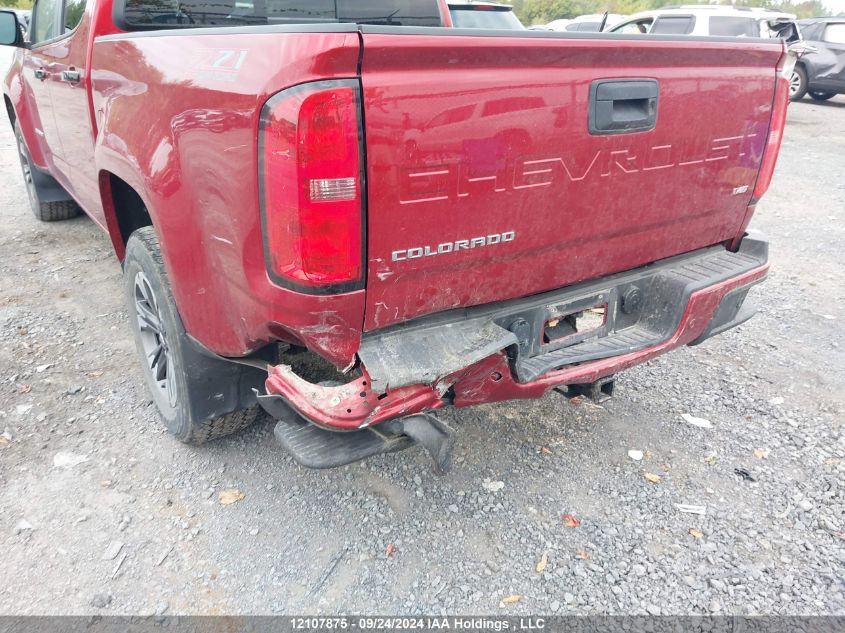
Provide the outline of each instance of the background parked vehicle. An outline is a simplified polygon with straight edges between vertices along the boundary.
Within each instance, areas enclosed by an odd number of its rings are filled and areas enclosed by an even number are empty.
[[[795,66],[790,82],[790,98],[794,101],[800,100],[807,94],[816,101],[825,101],[838,94],[845,94],[845,17],[825,18],[821,17],[799,21],[804,42],[807,44],[805,52]]]
[[[476,28],[491,29],[524,30],[525,28],[513,11],[513,7],[507,5],[490,2],[479,2],[464,1],[460,2],[449,2],[448,6],[453,28]]]
[[[17,14],[18,22],[24,35],[28,32],[30,24],[31,16],[31,11],[27,10],[19,10],[17,9],[13,11]]]
[[[604,14],[589,14],[570,19],[555,20],[545,25],[550,29],[555,31],[598,32],[604,19]],[[608,14],[604,26],[604,30],[606,30],[623,20],[626,16],[619,14]]]
[[[684,5],[637,13],[612,27],[604,29],[612,32],[634,34],[640,33],[688,35],[698,36],[757,37],[779,37],[778,21],[794,22],[796,15],[756,8],[748,8],[713,5]]]

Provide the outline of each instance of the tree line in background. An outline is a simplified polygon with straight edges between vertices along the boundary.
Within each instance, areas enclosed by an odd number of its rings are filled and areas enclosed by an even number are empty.
[[[642,11],[654,9],[673,4],[685,4],[696,3],[692,0],[675,2],[671,0],[510,0],[515,11],[525,25],[544,24],[556,19],[571,18],[581,15],[609,12],[626,15]],[[800,18],[830,15],[821,0],[807,0],[800,2],[769,0],[755,0],[747,4],[795,14]],[[719,4],[743,4],[723,0]]]

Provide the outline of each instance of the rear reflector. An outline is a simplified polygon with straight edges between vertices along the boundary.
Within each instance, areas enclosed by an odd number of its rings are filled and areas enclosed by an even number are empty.
[[[280,285],[305,292],[325,294],[348,291],[363,287],[363,207],[359,85],[355,79],[304,84],[281,92],[272,97],[262,109],[259,145],[260,174],[259,181],[266,263],[271,278]]]
[[[336,179],[317,179],[309,181],[310,195],[311,202],[346,200],[354,200],[357,194],[357,178],[338,178]]]
[[[794,64],[789,64],[787,68],[781,68],[776,77],[775,92],[773,102],[769,133],[763,155],[760,169],[753,193],[753,203],[760,199],[768,189],[771,182],[780,148],[786,121],[787,107],[789,103],[789,75]]]

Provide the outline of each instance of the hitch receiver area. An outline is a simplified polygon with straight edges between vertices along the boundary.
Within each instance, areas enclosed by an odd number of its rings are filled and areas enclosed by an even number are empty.
[[[600,404],[612,398],[615,382],[614,376],[609,376],[598,380],[592,383],[567,385],[556,390],[570,399],[581,396],[587,397],[595,403]]]

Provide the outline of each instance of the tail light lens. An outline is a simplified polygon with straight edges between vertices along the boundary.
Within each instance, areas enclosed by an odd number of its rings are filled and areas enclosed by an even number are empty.
[[[261,114],[259,149],[260,172],[259,183],[267,269],[273,280],[281,285],[305,292],[322,293],[343,292],[363,287],[363,220],[362,143],[359,123],[360,95],[358,82],[353,79],[305,84],[277,93],[265,105]]]
[[[776,164],[783,136],[789,99],[789,79],[794,67],[795,57],[788,53],[783,56],[776,78],[775,92],[773,101],[769,132],[761,163],[760,169],[753,194],[753,200],[755,201],[762,197],[770,185]]]

